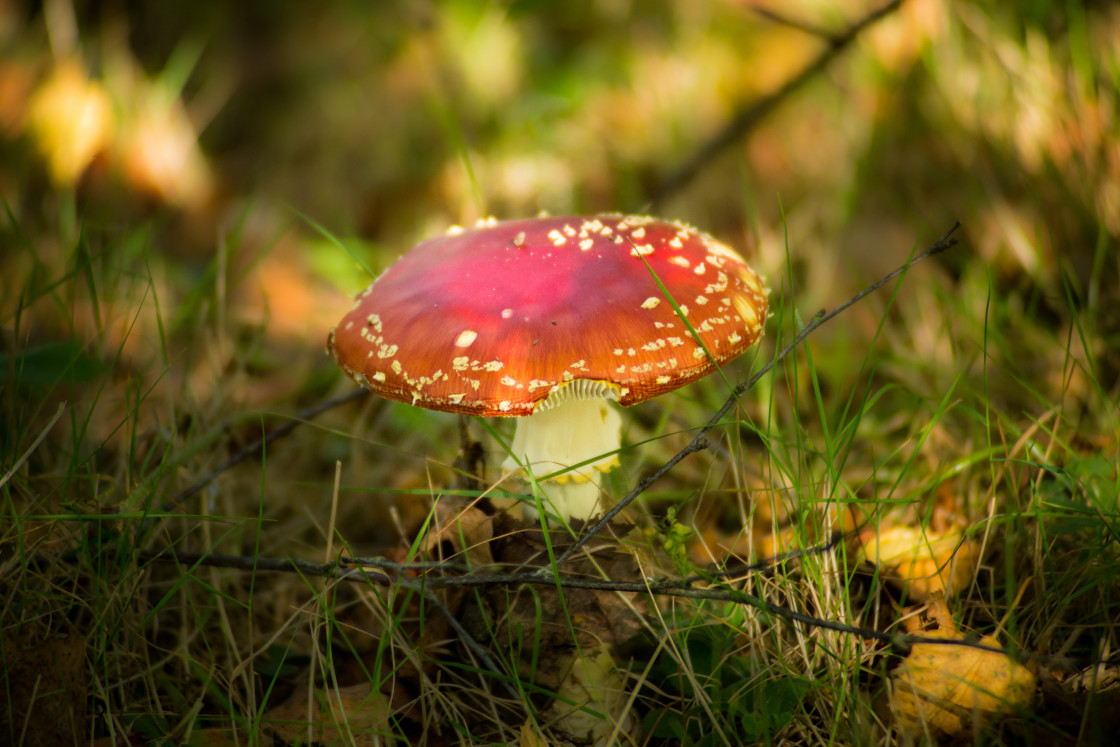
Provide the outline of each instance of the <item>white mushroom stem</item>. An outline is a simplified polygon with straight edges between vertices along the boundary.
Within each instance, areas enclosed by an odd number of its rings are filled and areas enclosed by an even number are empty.
[[[547,481],[542,485],[546,498],[554,513],[566,519],[587,519],[602,514],[605,508],[600,501],[601,489],[595,481],[589,481],[580,483],[572,482],[562,483]]]
[[[519,470],[523,465],[537,477],[561,472],[544,483],[544,489],[556,513],[565,519],[586,519],[603,512],[599,502],[599,488],[595,479],[596,471],[607,473],[619,464],[617,452],[620,445],[621,417],[609,400],[617,396],[613,387],[602,382],[579,381],[559,389],[539,406],[533,415],[518,419],[509,457],[502,463],[505,470]]]

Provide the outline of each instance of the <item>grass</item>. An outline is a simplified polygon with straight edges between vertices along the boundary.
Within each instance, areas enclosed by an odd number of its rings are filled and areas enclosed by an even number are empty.
[[[132,337],[155,331],[161,362],[174,328],[152,302],[150,310],[95,322],[103,335],[93,349],[68,343],[9,353],[9,378],[5,462],[5,655],[16,667],[36,650],[45,690],[30,693],[50,709],[54,693],[90,701],[98,736],[209,743],[278,730],[289,739],[354,741],[370,729],[388,739],[440,734],[513,742],[524,719],[547,735],[549,708],[525,712],[488,670],[460,648],[437,610],[449,597],[422,599],[415,591],[294,576],[144,562],[137,553],[164,547],[270,557],[360,555],[350,532],[371,498],[346,479],[346,458],[337,460],[335,478],[310,483],[299,473],[328,454],[300,454],[322,439],[341,457],[355,438],[329,421],[303,426],[309,436],[267,447],[256,463],[232,468],[188,503],[163,514],[159,501],[223,461],[230,439],[245,445],[267,428],[268,416],[199,412],[170,363],[122,375],[122,359]],[[869,347],[858,365],[831,366],[829,347],[812,336],[745,399],[706,453],[690,457],[645,499],[645,509],[663,523],[627,542],[663,572],[687,577],[704,571],[697,543],[727,564],[820,545],[834,528],[850,532],[836,548],[740,575],[731,587],[806,615],[891,632],[906,598],[860,555],[851,530],[932,525],[946,512],[981,549],[982,565],[950,602],[960,625],[978,634],[994,633],[1054,684],[1107,657],[1115,632],[1117,539],[1116,404],[1097,378],[1088,335],[1076,314],[1061,334],[1035,328],[1027,339],[1060,365],[1063,398],[1000,352],[1018,346],[1000,328],[971,317],[966,300],[922,286],[911,293],[936,300],[950,325],[983,334],[951,338],[952,372],[906,359],[905,338],[922,330],[891,318],[913,278],[905,278],[887,294],[875,337],[893,342]],[[858,743],[890,737],[890,722],[871,706],[899,653],[854,635],[793,623],[743,604],[663,598],[647,607],[637,645],[623,664],[643,740],[706,745],[762,740]],[[726,394],[726,384],[710,379],[668,406],[642,405],[629,420],[627,471],[613,478],[617,493],[672,454]],[[75,318],[123,274],[109,246],[95,262],[83,246],[57,282],[43,269],[43,291],[20,300],[16,320],[45,299],[72,299]],[[1090,735],[1104,723],[1086,698],[1078,733],[1049,713],[1005,721],[1005,738]],[[800,328],[796,299],[778,291],[766,351],[778,348]],[[492,651],[506,669],[543,657],[539,627]],[[392,558],[404,563],[430,556],[423,522],[410,525],[388,506],[411,545]],[[62,679],[51,662],[75,635],[84,641],[83,676]],[[1021,387],[1036,408],[1009,412],[990,391],[996,379]],[[282,704],[301,688],[324,688],[326,701],[287,715]],[[403,425],[377,405],[380,422],[368,438],[382,451]],[[518,697],[542,705],[539,685],[506,678]],[[482,540],[447,525],[454,554]],[[431,485],[452,483],[448,468],[428,462]],[[181,357],[212,337],[196,326]],[[143,298],[157,282],[140,276],[129,280]],[[11,711],[27,692],[9,680]],[[570,634],[579,626],[568,609],[560,618]],[[986,300],[988,317],[1010,315]],[[310,492],[314,508],[294,503]],[[18,738],[22,724],[5,725]]]
[[[734,8],[663,7],[632,25],[606,24],[609,4],[560,17],[458,3],[433,33],[390,40],[392,3],[376,10],[338,9],[305,44],[323,65],[283,91],[294,112],[337,136],[318,153],[297,125],[234,101],[204,145],[228,156],[225,212],[144,201],[120,175],[94,163],[78,185],[50,184],[30,136],[2,142],[0,278],[0,741],[13,744],[556,743],[579,727],[632,744],[909,744],[933,731],[904,732],[887,701],[912,646],[899,636],[910,619],[931,636],[923,573],[877,561],[867,545],[906,533],[911,548],[948,541],[967,568],[946,607],[973,644],[989,634],[1036,677],[1034,702],[957,736],[980,744],[1102,743],[1116,728],[1120,586],[1120,432],[1115,164],[1098,151],[1115,133],[1105,93],[1116,77],[1115,17],[1078,8],[1065,32],[1057,5],[1023,25],[961,2],[927,26],[917,12],[899,18],[770,115],[741,151],[709,166],[662,211],[691,220],[745,251],[771,281],[773,313],[758,352],[679,393],[625,411],[623,466],[608,478],[612,495],[621,497],[685,446],[737,384],[775,355],[822,306],[831,309],[961,217],[963,245],[917,267],[819,330],[746,394],[708,441],[644,493],[627,516],[639,526],[618,529],[569,570],[594,581],[696,581],[658,594],[558,589],[558,582],[461,588],[419,584],[425,561],[479,564],[559,555],[565,542],[508,519],[454,512],[473,495],[471,438],[487,449],[482,490],[508,497],[520,488],[495,481],[504,423],[465,423],[370,397],[324,411],[226,470],[227,460],[349,387],[320,347],[353,293],[414,241],[487,207],[504,216],[643,204],[651,190],[652,153],[703,140],[721,111],[765,88],[722,72],[712,94],[687,71],[796,68],[818,39],[744,20]],[[514,77],[479,86],[477,62],[453,53],[464,39],[511,55],[530,40]],[[185,84],[204,101],[229,83],[211,62],[238,49],[215,40]],[[351,85],[322,76],[335,69],[366,70],[370,98],[397,96],[393,112],[353,106]],[[319,575],[345,558],[367,558],[370,578],[357,582]],[[369,139],[387,175],[347,179]],[[191,552],[246,557],[248,568],[208,566]],[[474,85],[471,102],[415,71]],[[288,37],[264,28],[255,43],[280,55]],[[304,12],[290,9],[275,16],[276,28],[305,28]],[[1017,87],[1041,118],[1027,118],[1007,94]],[[564,28],[592,33],[580,47],[562,45]],[[264,571],[265,559],[306,560],[297,568]],[[604,643],[617,665],[612,676],[596,664]],[[792,622],[774,605],[833,625]],[[656,90],[630,85],[647,73],[665,82]],[[268,162],[245,175],[228,165]],[[560,720],[577,707],[587,721]]]

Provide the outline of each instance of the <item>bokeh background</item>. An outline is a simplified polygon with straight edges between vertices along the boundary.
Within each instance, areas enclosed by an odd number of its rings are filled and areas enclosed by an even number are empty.
[[[156,508],[293,415],[352,388],[324,353],[325,336],[358,291],[417,241],[478,219],[604,211],[647,212],[693,224],[737,249],[769,280],[776,315],[760,350],[726,372],[740,381],[818,309],[834,307],[960,222],[958,247],[925,262],[814,334],[798,358],[812,363],[764,380],[742,403],[747,417],[793,436],[773,441],[806,467],[804,484],[763,462],[689,461],[658,489],[671,500],[711,487],[690,521],[714,548],[742,515],[742,489],[828,493],[841,473],[861,500],[897,495],[914,517],[929,517],[934,496],[965,524],[986,518],[994,495],[1025,512],[1035,462],[1072,460],[1115,491],[1120,351],[1120,6],[1109,2],[658,0],[340,0],[336,2],[0,0],[0,473],[10,530],[0,547],[67,547],[92,541],[89,527],[48,518],[81,513],[111,536],[112,520]],[[147,541],[245,554],[322,558],[337,461],[343,462],[338,521],[355,551],[377,552],[407,536],[429,507],[413,497],[452,483],[460,444],[456,419],[369,399],[331,411],[193,494]],[[625,436],[635,446],[613,486],[620,493],[688,440],[676,431],[702,423],[727,394],[720,382],[704,382],[672,401],[638,407]],[[1030,543],[1019,536],[986,555],[999,593],[971,608],[988,625],[1014,607],[1017,584],[1001,575]],[[850,459],[814,442],[863,390],[873,372],[876,407],[855,426]],[[300,605],[306,588],[277,584],[249,615],[263,631]],[[47,620],[59,597],[30,602],[23,589],[17,618]],[[1029,624],[1037,649],[1060,647],[1041,611]],[[745,119],[751,124],[705,157],[706,147]],[[152,641],[170,633],[148,629],[155,614],[132,621]],[[144,589],[156,598],[177,582],[171,575]],[[183,664],[184,693],[203,688]],[[118,664],[132,655],[105,644]],[[314,636],[295,632],[296,649]]]
[[[924,396],[941,396],[958,375],[982,376],[985,319],[1010,333],[1016,348],[992,351],[1019,372],[987,389],[1014,409],[1092,388],[1067,362],[1092,354],[1098,381],[1113,392],[1120,362],[1120,280],[1117,269],[1120,199],[1117,81],[1120,77],[1120,11],[1110,3],[1043,2],[1002,6],[960,1],[751,3],[600,0],[516,2],[152,3],[6,0],[0,7],[0,187],[7,212],[0,230],[0,307],[5,348],[107,365],[141,389],[189,406],[201,429],[220,427],[229,412],[289,412],[342,385],[321,351],[325,333],[373,276],[420,239],[481,218],[602,211],[651,212],[697,225],[745,253],[804,317],[837,304],[960,221],[962,246],[918,268],[895,311],[906,323],[889,334],[882,367]],[[852,375],[876,338],[888,294],[817,333],[813,343]],[[695,156],[741,114],[795,79],[834,43],[841,52],[709,159]],[[177,431],[172,409],[138,406],[139,427]],[[110,440],[131,404],[89,419]],[[1093,334],[1066,335],[1072,302]],[[881,6],[887,10],[843,43],[838,37]],[[97,282],[67,282],[95,270]],[[109,408],[112,393],[86,406]],[[695,177],[676,177],[691,162]],[[962,304],[946,314],[947,296]]]

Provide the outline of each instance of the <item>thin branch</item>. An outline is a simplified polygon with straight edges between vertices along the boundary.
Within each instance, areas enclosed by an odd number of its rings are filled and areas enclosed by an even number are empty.
[[[750,5],[748,10],[774,24],[788,27],[822,39],[831,44],[837,44],[839,37],[835,32],[818,25],[783,15],[769,8],[757,5]]]
[[[656,208],[671,195],[685,186],[711,161],[725,149],[747,135],[765,117],[782,102],[825,68],[865,30],[881,19],[897,10],[904,0],[892,0],[879,8],[871,12],[838,35],[825,37],[828,41],[826,48],[798,74],[789,80],[778,90],[741,108],[724,127],[703,144],[676,170],[663,179],[651,192],[651,207]]]
[[[916,264],[933,255],[945,251],[959,242],[951,235],[961,226],[958,222],[929,248],[829,312],[819,311],[794,339],[747,381],[735,387],[728,398],[707,424],[698,431],[691,442],[653,473],[644,479],[600,519],[582,533],[570,547],[558,557],[555,564],[556,569],[566,562],[642,493],[670,470],[686,456],[704,448],[707,443],[706,434],[720,423],[729,410],[737,403],[740,396],[751,388],[778,363],[801,344],[808,335],[880,287],[903,274]],[[543,568],[537,573],[547,575],[553,572],[553,568]]]
[[[388,587],[395,579],[386,574],[368,571],[362,568],[344,568],[338,563],[319,563],[291,558],[280,559],[252,556],[240,556],[212,553],[180,552],[169,548],[157,551],[142,550],[137,553],[137,558],[140,563],[166,562],[193,567],[200,566],[222,567],[254,572],[296,572],[302,575],[350,581],[362,581]]]
[[[155,561],[172,562],[187,566],[203,565],[257,572],[296,572],[306,575],[352,581],[365,580],[378,585],[387,586],[403,575],[433,571],[464,574],[473,573],[492,573],[503,566],[497,564],[472,566],[448,560],[397,562],[381,556],[348,557],[341,555],[336,562],[322,563],[291,558],[282,559],[210,553],[182,552],[170,548],[162,550],[137,552],[138,560],[143,563]],[[777,564],[809,555],[822,554],[833,550],[843,537],[843,533],[835,530],[827,543],[804,549],[794,550],[731,569],[710,572],[667,583],[687,587],[699,582],[708,583],[714,579],[731,577],[748,572],[764,570]],[[370,572],[370,567],[383,572]]]
[[[718,579],[730,579],[747,573],[762,571],[784,562],[814,555],[826,554],[836,548],[845,535],[840,530],[835,530],[827,543],[804,549],[796,549],[749,564],[744,563],[714,571],[705,572],[685,578],[682,583],[690,584],[705,582],[711,582]]]
[[[637,593],[743,604],[768,612],[784,619],[818,628],[880,641],[902,651],[915,644],[955,645],[1006,654],[1005,649],[972,641],[888,633],[876,629],[836,622],[806,614],[726,586],[718,588],[693,588],[687,580],[627,581],[568,576],[544,577],[536,573],[484,573],[477,570],[464,575],[453,576],[391,577],[381,573],[371,573],[359,568],[343,568],[336,564],[323,564],[291,559],[281,559],[197,553],[179,553],[170,549],[163,552],[139,552],[138,556],[141,561],[175,562],[183,565],[224,567],[250,571],[279,571],[382,586],[395,585],[400,588],[417,591],[445,617],[471,651],[492,671],[500,675],[502,671],[445,607],[432,595],[438,589],[528,585],[559,587],[564,589]]]
[[[192,567],[203,566],[229,568],[253,572],[284,572],[348,582],[358,582],[383,586],[395,584],[400,587],[415,590],[422,594],[426,603],[436,609],[446,620],[472,654],[491,671],[499,675],[504,674],[486,650],[475,640],[459,621],[434,594],[434,590],[440,586],[427,583],[430,579],[422,577],[418,579],[393,578],[383,573],[369,571],[359,567],[344,568],[338,563],[317,563],[291,558],[284,559],[207,553],[185,553],[169,549],[162,551],[140,551],[137,555],[140,562],[169,562]],[[512,698],[518,700],[522,698],[512,685],[507,673],[499,678]],[[421,565],[434,566],[439,564],[431,563]],[[401,565],[386,561],[387,565]]]

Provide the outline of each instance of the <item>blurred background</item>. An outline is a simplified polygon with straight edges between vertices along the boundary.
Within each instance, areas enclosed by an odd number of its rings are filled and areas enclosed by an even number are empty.
[[[1115,549],[1115,535],[1099,529],[1116,502],[1120,347],[1120,4],[1100,1],[842,0],[342,0],[326,3],[283,1],[0,0],[0,484],[4,499],[0,558],[21,546],[43,555],[83,546],[96,567],[113,541],[322,560],[337,462],[343,463],[337,524],[355,552],[378,552],[408,533],[429,509],[425,501],[396,500],[453,484],[459,437],[456,418],[368,398],[323,415],[176,505],[164,503],[300,411],[353,389],[323,351],[327,332],[376,275],[421,239],[484,218],[609,211],[646,212],[692,224],[734,247],[769,280],[774,316],[759,351],[725,371],[741,381],[817,310],[835,306],[961,222],[959,246],[914,268],[897,294],[888,286],[815,333],[803,350],[742,400],[741,417],[758,425],[687,461],[658,487],[662,497],[696,499],[690,523],[721,554],[736,543],[750,497],[777,496],[791,510],[839,494],[870,511],[894,508],[976,527],[996,510],[1029,517],[1044,477],[1037,464],[1065,464],[1050,493],[1070,502],[1051,565],[1029,568],[1030,531],[1014,522],[985,554],[991,588],[969,610],[991,628],[1020,602],[1019,578],[1040,578],[1091,546]],[[39,600],[50,566],[27,564],[7,593],[14,618],[86,631],[88,619],[130,619],[114,666],[162,676],[129,649],[140,638],[171,650],[180,574],[118,568],[144,591],[121,601],[116,571],[101,573],[93,612],[73,612],[69,586]],[[664,401],[632,408],[623,467],[611,478],[617,495],[674,453],[725,398],[724,383],[705,380]],[[305,585],[231,574],[220,581],[231,599],[257,594],[249,615],[267,632],[285,624],[309,593]],[[212,631],[206,586],[184,593],[181,629]],[[1023,623],[1038,651],[1066,646],[1043,610]],[[177,512],[149,536],[112,517],[137,518],[164,504]],[[124,687],[109,708],[154,709],[163,684],[139,695]],[[1110,607],[1069,590],[1072,627]],[[181,714],[206,686],[183,664]],[[1091,479],[1102,485],[1091,522],[1080,515]],[[1103,553],[1098,575],[1105,598],[1116,581]],[[210,661],[212,643],[191,636],[197,659]],[[291,646],[300,651],[318,634],[302,631]]]
[[[232,447],[252,441],[268,413],[288,413],[347,387],[322,352],[326,331],[346,311],[351,296],[413,244],[454,224],[540,213],[652,212],[696,225],[742,251],[803,318],[843,300],[960,221],[962,246],[916,269],[893,312],[902,324],[887,329],[881,369],[920,395],[938,399],[958,376],[989,376],[982,352],[988,325],[998,325],[1012,342],[984,353],[1013,365],[985,391],[1015,412],[1066,397],[1076,420],[1093,387],[1083,370],[1113,392],[1120,362],[1120,125],[1120,10],[1113,3],[1041,2],[1011,5],[923,0],[890,3],[627,0],[519,1],[162,3],[4,0],[0,8],[0,313],[4,357],[22,386],[92,382],[108,370],[114,385],[23,400],[7,386],[9,422],[44,423],[58,399],[78,399],[88,412],[77,453],[116,455],[116,499],[96,498],[111,503],[136,488],[136,433],[158,454],[180,448],[187,433],[233,433]],[[890,293],[886,291],[813,336],[842,378],[853,378],[879,330]],[[392,408],[399,454],[446,435],[447,422]],[[804,83],[778,96],[757,122],[706,157],[696,154],[794,79]],[[354,457],[361,482],[360,447],[310,442],[314,475],[340,455]],[[4,434],[10,455],[36,425]],[[403,482],[426,484],[423,463],[414,462]],[[456,444],[446,443],[434,455],[450,461]],[[831,48],[839,53],[803,76]],[[1073,308],[1083,333],[1069,334]]]

